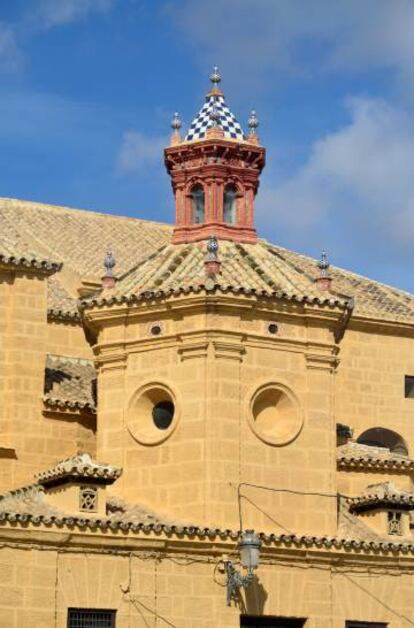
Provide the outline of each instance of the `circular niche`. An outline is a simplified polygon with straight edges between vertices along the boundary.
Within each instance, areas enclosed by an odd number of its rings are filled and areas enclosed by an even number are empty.
[[[160,443],[170,436],[177,424],[178,420],[178,412],[176,399],[174,394],[169,387],[163,384],[153,383],[142,387],[136,392],[132,398],[129,406],[127,426],[130,433],[134,439],[143,444],[152,445]]]
[[[249,417],[249,424],[253,431],[260,439],[269,444],[276,445],[282,445],[287,444],[296,438],[301,430],[303,423],[302,414],[297,400],[293,393],[287,388],[280,384],[273,383],[260,387],[253,396],[251,403]]]

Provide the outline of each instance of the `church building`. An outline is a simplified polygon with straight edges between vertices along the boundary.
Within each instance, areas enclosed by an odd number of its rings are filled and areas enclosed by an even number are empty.
[[[171,142],[163,154],[177,214],[174,225],[12,199],[0,198],[0,628],[405,628],[414,625],[414,486],[414,295],[330,265],[324,252],[318,261],[263,240],[255,229],[255,203],[266,154],[258,135],[258,118],[252,110],[244,131],[226,102],[218,69],[214,68],[205,102],[185,134],[178,114],[173,114]]]

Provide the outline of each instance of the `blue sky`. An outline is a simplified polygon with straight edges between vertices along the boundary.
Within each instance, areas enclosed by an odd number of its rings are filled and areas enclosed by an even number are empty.
[[[267,150],[267,162],[257,200],[256,224],[261,235],[279,244],[317,257],[324,247],[333,263],[414,292],[414,2],[410,0],[219,0],[197,0],[0,0],[0,195],[173,222],[174,210],[169,181],[164,169],[162,149],[168,142],[172,112],[178,109],[186,126],[203,102],[212,65],[219,64],[226,100],[244,127],[251,107],[258,111],[260,137]]]

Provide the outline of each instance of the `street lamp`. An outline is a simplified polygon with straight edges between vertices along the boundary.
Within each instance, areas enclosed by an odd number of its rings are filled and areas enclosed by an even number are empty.
[[[252,530],[246,530],[242,535],[238,545],[240,552],[240,561],[243,568],[247,569],[247,574],[243,576],[236,569],[232,561],[228,560],[224,561],[224,567],[227,577],[227,605],[230,606],[232,599],[236,599],[238,591],[241,587],[246,588],[251,585],[255,578],[254,571],[259,565],[261,541],[258,535]]]

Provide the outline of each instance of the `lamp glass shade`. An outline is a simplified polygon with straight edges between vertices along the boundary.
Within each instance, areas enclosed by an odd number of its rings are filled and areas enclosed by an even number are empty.
[[[252,530],[246,530],[242,536],[239,544],[241,564],[245,568],[249,570],[256,569],[259,565],[261,541],[258,535]]]

